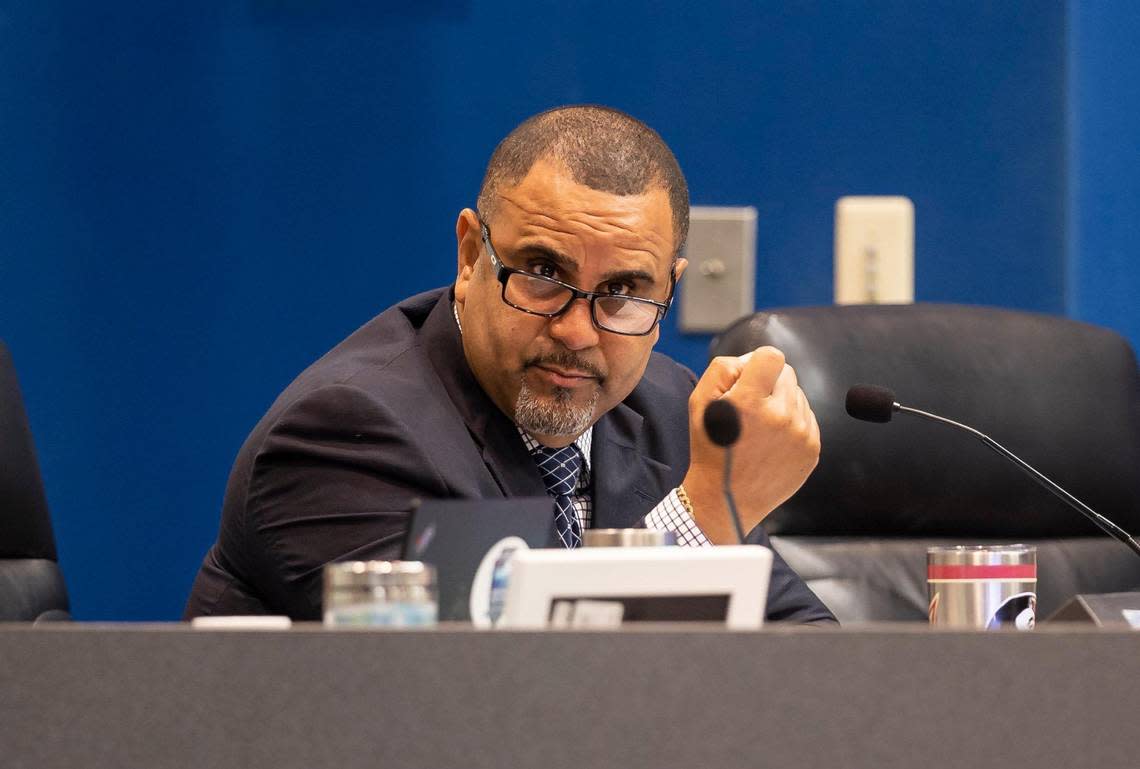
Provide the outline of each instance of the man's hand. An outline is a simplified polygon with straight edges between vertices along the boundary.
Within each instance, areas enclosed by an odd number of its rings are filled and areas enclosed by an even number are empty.
[[[780,351],[772,347],[761,347],[741,357],[718,357],[712,361],[689,398],[691,461],[683,485],[693,505],[696,521],[709,539],[716,544],[734,544],[737,539],[723,495],[724,450],[711,442],[703,425],[704,410],[714,400],[724,397],[731,401],[740,414],[741,434],[733,450],[732,488],[745,533],[799,489],[818,462],[820,443],[819,426],[793,371]]]

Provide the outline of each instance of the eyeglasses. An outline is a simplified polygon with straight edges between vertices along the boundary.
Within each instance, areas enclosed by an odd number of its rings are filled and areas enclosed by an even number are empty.
[[[492,246],[488,226],[480,219],[482,239],[502,288],[502,299],[507,305],[524,312],[552,319],[566,312],[574,301],[581,298],[589,300],[592,320],[598,328],[617,334],[632,336],[643,336],[651,333],[665,316],[671,303],[675,286],[675,273],[671,269],[668,297],[665,303],[634,296],[584,291],[576,287],[549,277],[531,273],[504,265]]]

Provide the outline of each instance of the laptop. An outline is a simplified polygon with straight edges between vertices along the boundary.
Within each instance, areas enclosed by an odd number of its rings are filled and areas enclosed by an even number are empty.
[[[472,585],[486,558],[493,548],[514,547],[542,548],[559,546],[554,528],[553,503],[549,496],[489,499],[449,499],[423,500],[413,503],[410,527],[402,548],[402,559],[431,563],[437,570],[439,621],[471,621],[470,598]]]

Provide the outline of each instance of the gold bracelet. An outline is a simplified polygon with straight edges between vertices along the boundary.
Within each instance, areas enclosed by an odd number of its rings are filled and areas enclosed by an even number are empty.
[[[679,484],[676,490],[677,492],[677,497],[689,515],[695,519],[695,513],[690,499],[682,484]]]

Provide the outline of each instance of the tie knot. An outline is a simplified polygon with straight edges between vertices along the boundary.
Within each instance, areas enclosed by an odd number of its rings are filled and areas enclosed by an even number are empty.
[[[534,451],[533,455],[549,494],[556,497],[571,495],[577,485],[583,465],[583,456],[575,444],[558,449],[541,446]]]

